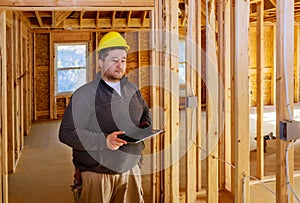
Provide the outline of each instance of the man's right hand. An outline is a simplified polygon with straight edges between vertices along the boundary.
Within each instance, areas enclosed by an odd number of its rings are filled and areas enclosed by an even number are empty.
[[[118,139],[118,135],[125,134],[125,132],[123,131],[117,131],[113,132],[107,135],[106,140],[106,144],[107,148],[109,148],[111,150],[115,150],[119,149],[119,147],[123,146],[123,145],[128,143],[126,141],[119,138]]]

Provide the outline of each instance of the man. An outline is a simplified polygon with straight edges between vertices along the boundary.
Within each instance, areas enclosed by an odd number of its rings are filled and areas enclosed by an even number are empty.
[[[109,32],[99,41],[99,64],[101,71],[94,80],[75,91],[65,112],[60,128],[59,135],[60,141],[73,148],[73,163],[76,169],[76,179],[82,187],[79,202],[93,203],[108,202],[143,202],[139,164],[141,157],[141,153],[144,148],[144,143],[131,144],[119,138],[121,134],[134,132],[138,128],[144,128],[149,126],[151,122],[150,112],[148,107],[136,86],[129,82],[125,76],[127,53],[129,46],[121,35],[116,32]]]

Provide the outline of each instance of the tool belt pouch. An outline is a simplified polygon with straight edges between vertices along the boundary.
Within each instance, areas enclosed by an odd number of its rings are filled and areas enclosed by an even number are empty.
[[[71,189],[73,193],[74,197],[74,199],[75,203],[77,203],[79,200],[80,194],[81,196],[82,187],[81,172],[78,168],[76,168],[74,176],[74,183],[75,184],[71,185]]]

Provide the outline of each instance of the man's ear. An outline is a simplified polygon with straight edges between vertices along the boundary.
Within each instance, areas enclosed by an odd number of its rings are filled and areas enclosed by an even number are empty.
[[[102,59],[99,59],[98,61],[98,65],[100,66],[101,69],[103,67],[103,63],[104,63]]]

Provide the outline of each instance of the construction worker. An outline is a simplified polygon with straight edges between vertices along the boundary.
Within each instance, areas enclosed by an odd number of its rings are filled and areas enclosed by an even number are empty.
[[[149,127],[151,123],[151,118],[149,109],[140,92],[136,86],[130,82],[125,75],[126,67],[127,52],[130,48],[123,37],[117,32],[109,32],[99,41],[99,61],[100,71],[94,80],[76,90],[72,96],[61,123],[59,134],[60,141],[73,148],[73,163],[76,169],[74,190],[79,191],[78,195],[79,197],[78,202],[93,203],[108,202],[143,202],[140,171],[139,164],[144,146],[143,142],[131,144],[120,138],[118,136],[132,132],[139,128]]]

